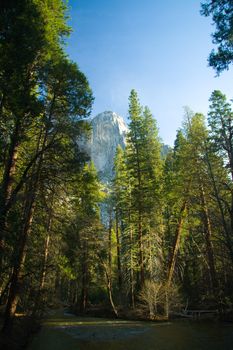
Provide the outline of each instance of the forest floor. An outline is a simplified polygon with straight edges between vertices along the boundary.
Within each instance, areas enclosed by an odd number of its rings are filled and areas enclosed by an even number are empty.
[[[37,319],[21,315],[15,317],[13,328],[10,334],[4,334],[0,331],[0,349],[3,350],[19,350],[24,349],[27,345],[30,339],[33,335],[34,334],[39,331],[40,327],[40,323]],[[1,317],[0,319],[0,327],[1,329],[3,324],[3,320]]]

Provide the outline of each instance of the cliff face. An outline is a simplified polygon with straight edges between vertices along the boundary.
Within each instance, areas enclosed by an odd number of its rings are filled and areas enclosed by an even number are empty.
[[[107,182],[112,179],[113,171],[114,159],[116,151],[117,146],[119,145],[123,148],[125,147],[126,139],[127,127],[122,117],[111,111],[107,111],[99,114],[91,120],[92,130],[91,137],[87,144],[88,153],[93,161],[97,170],[102,181]]]
[[[100,178],[102,182],[107,183],[112,180],[113,176],[113,172],[114,160],[115,155],[117,146],[119,145],[123,148],[125,148],[126,142],[126,135],[128,131],[128,128],[122,117],[111,111],[107,111],[99,114],[91,120],[92,131],[89,139],[85,141],[80,143],[81,148],[89,155],[91,159],[94,163]],[[167,154],[170,148],[169,146],[163,144],[161,151],[161,156],[164,158]]]

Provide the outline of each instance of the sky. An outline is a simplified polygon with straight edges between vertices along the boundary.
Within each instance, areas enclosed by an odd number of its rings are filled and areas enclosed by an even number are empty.
[[[136,89],[141,105],[149,107],[157,122],[161,138],[165,144],[173,145],[177,130],[181,127],[184,114],[184,106],[188,106],[193,111],[207,115],[210,95],[213,90],[221,90],[230,100],[233,96],[233,70],[225,71],[218,77],[213,69],[208,66],[207,57],[214,46],[211,41],[211,34],[214,30],[211,20],[200,15],[200,0],[69,0],[70,12],[70,18],[69,22],[73,30],[72,34],[68,40],[66,50],[72,60],[78,63],[80,69],[87,76],[95,98],[92,112],[92,116],[107,110],[111,110],[122,116],[127,123],[128,107],[128,98],[131,90]]]

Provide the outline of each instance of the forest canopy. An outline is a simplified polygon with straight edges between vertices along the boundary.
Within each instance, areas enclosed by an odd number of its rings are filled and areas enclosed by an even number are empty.
[[[114,162],[114,176],[109,184],[101,182],[94,165],[87,153],[80,146],[79,139],[90,137],[91,127],[87,119],[90,115],[93,101],[93,95],[87,78],[65,52],[64,44],[71,30],[67,23],[67,6],[62,0],[30,0],[26,1],[3,1],[0,8],[0,292],[0,304],[4,309],[3,330],[6,334],[10,333],[17,312],[27,315],[41,316],[46,309],[60,305],[69,305],[73,311],[82,315],[97,307],[116,317],[132,315],[153,319],[163,316],[167,319],[173,313],[185,307],[216,310],[221,314],[232,308],[233,300],[233,115],[232,102],[219,90],[212,91],[209,101],[208,117],[185,108],[183,123],[177,132],[174,144],[164,155],[157,123],[149,108],[142,106],[135,90],[130,91],[128,113],[129,129],[125,148],[117,147]],[[219,73],[228,68],[233,59],[232,36],[233,10],[231,1],[208,1],[202,4],[202,15],[212,17],[217,26],[212,38],[219,48],[210,54],[209,63]]]

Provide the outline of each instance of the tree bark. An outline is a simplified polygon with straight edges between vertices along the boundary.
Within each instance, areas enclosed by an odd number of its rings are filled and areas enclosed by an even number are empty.
[[[108,261],[110,272],[111,275],[112,265],[112,211],[110,210],[109,216],[109,220],[108,237]]]
[[[87,305],[88,299],[88,258],[87,245],[86,238],[84,243],[83,250],[83,255],[82,260],[83,258],[82,265],[82,285],[81,289],[80,308],[80,314],[85,313]]]
[[[12,135],[9,149],[7,162],[6,165],[3,176],[3,179],[0,191],[0,271],[2,270],[2,266],[4,253],[5,240],[6,226],[7,212],[8,214],[7,208],[7,204],[9,200],[11,195],[15,172],[16,172],[16,167],[18,156],[19,139],[20,125],[19,119],[17,119],[15,125],[14,131]]]
[[[212,234],[212,230],[211,225],[209,214],[207,206],[205,194],[204,189],[202,184],[201,187],[201,194],[202,206],[204,217],[205,237],[208,262],[210,272],[212,288],[212,291],[216,297],[218,285],[216,271],[214,257],[214,251],[212,242],[211,238]]]
[[[112,291],[112,286],[111,277],[108,270],[109,270],[109,265],[104,262],[100,254],[98,254],[99,259],[104,269],[105,273],[105,274],[107,285],[109,300],[114,313],[116,317],[118,317],[118,313],[117,308],[116,308],[113,300]]]
[[[23,278],[22,273],[26,256],[26,246],[28,235],[30,234],[33,217],[34,209],[34,194],[33,192],[27,200],[25,205],[24,218],[24,223],[23,228],[20,235],[18,245],[18,254],[14,265],[9,294],[6,309],[4,320],[3,329],[3,333],[10,333],[13,325],[13,320],[19,300],[22,283]]]
[[[119,225],[118,209],[116,209],[116,234],[117,252],[117,264],[118,282],[118,287],[120,295],[120,299],[121,299],[122,289],[122,279],[121,262],[120,245]]]
[[[35,205],[35,201],[38,187],[43,160],[44,152],[42,151],[46,149],[47,138],[48,136],[48,132],[46,129],[41,144],[42,128],[38,140],[36,154],[41,149],[40,157],[38,159],[37,163],[34,163],[31,176],[31,180],[26,189],[26,198],[22,225],[22,229],[19,234],[18,251],[14,265],[13,271],[7,304],[5,313],[4,318],[3,329],[2,329],[4,333],[10,333],[12,329],[13,321],[20,295],[21,288],[22,282],[22,274],[25,260],[26,256],[26,247],[28,236],[30,235]]]
[[[174,272],[177,254],[180,246],[181,234],[184,219],[184,215],[187,207],[187,199],[185,199],[181,208],[180,211],[178,222],[175,234],[174,245],[173,243],[173,248],[169,264],[168,272],[167,283],[168,288],[170,287],[172,279]]]
[[[129,217],[130,233],[130,289],[131,305],[134,310],[135,306],[135,299],[134,282],[134,274],[133,257],[133,233],[131,225],[131,216],[129,213]]]
[[[139,258],[140,276],[140,290],[143,286],[145,281],[144,266],[143,249],[143,242],[142,225],[142,220],[141,213],[139,213],[138,222],[138,235],[139,253]]]
[[[107,286],[109,298],[110,303],[114,313],[117,318],[118,316],[118,312],[113,300],[112,291],[112,283],[110,273],[109,275],[108,270],[106,266],[104,264],[105,269],[105,273],[107,282]]]
[[[32,314],[34,317],[38,311],[40,305],[41,299],[42,294],[45,286],[45,283],[47,271],[47,265],[49,252],[50,240],[51,236],[50,233],[52,222],[52,206],[49,211],[49,214],[47,226],[47,235],[45,240],[44,251],[43,262],[40,279],[38,290],[36,294],[35,302]]]
[[[212,181],[214,193],[219,209],[223,228],[226,241],[226,245],[228,249],[230,258],[233,264],[233,244],[231,236],[232,236],[228,228],[224,212],[224,210],[220,196],[219,191],[218,191],[215,178],[209,158],[207,149],[206,152],[206,159],[210,177]],[[233,195],[232,197],[232,205],[231,212],[232,210],[231,223],[231,232],[233,228]]]

